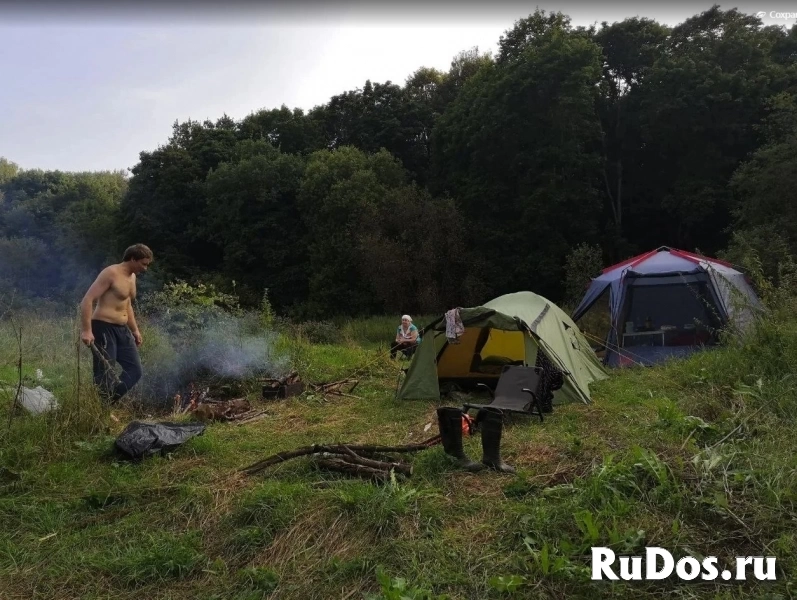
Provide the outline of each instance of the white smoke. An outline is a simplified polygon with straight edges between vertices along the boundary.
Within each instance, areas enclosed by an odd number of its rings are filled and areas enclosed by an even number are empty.
[[[176,328],[172,322],[164,316],[152,318],[149,324],[158,328],[167,339],[172,351],[165,355],[161,352],[145,361],[140,393],[143,403],[150,405],[169,406],[176,393],[185,391],[189,384],[211,384],[218,380],[243,381],[267,377],[279,378],[291,372],[291,360],[288,352],[278,352],[276,348],[277,333],[257,327],[256,316],[236,317],[226,314],[214,313],[203,318],[201,327]]]

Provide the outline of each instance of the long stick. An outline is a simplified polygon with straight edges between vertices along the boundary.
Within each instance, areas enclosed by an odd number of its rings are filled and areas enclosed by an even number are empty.
[[[294,458],[307,455],[326,452],[326,453],[339,454],[346,453],[346,447],[361,454],[400,452],[413,452],[426,449],[440,442],[442,438],[438,435],[418,444],[399,446],[355,445],[313,445],[286,452],[278,453],[240,470],[250,475],[263,471],[269,467]]]
[[[18,405],[21,405],[21,400],[20,396],[22,392],[23,384],[23,377],[22,373],[23,361],[22,334],[22,326],[19,327],[19,333],[14,337],[17,337],[19,355],[18,356],[17,368],[18,376],[18,383],[11,409],[9,412],[8,428],[10,429],[14,413]]]
[[[106,358],[102,354],[98,348],[92,342],[89,347],[93,353],[104,365],[106,369],[106,373],[111,376],[115,385],[120,385],[121,381],[112,366]]]
[[[378,469],[387,470],[393,469],[396,471],[408,476],[411,476],[413,470],[412,465],[405,464],[394,462],[385,462],[362,457],[352,451],[348,446],[344,446],[344,450],[347,455],[347,461]]]
[[[341,459],[318,459],[317,464],[328,469],[348,473],[352,473],[365,478],[384,481],[388,479],[389,475],[388,471],[374,468],[358,464],[347,462]]]
[[[76,342],[76,388],[75,390],[76,402],[78,414],[82,414],[80,408],[80,398],[81,376],[80,366],[81,360],[80,350],[79,346],[81,342],[80,342],[79,338]]]

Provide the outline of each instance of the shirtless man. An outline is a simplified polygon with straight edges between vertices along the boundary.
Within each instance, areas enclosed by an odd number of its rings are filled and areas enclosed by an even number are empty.
[[[105,358],[107,363],[99,359],[95,352],[93,360],[94,382],[111,402],[119,401],[138,381],[143,373],[137,347],[142,344],[142,338],[133,312],[132,301],[136,295],[136,276],[147,271],[153,260],[153,252],[144,244],[134,244],[125,251],[122,262],[104,268],[86,293],[81,303],[81,340],[88,346],[94,345]],[[108,365],[112,366],[117,361],[122,367],[123,371],[118,383],[114,382],[114,374],[108,372]],[[92,315],[93,303],[98,303]]]

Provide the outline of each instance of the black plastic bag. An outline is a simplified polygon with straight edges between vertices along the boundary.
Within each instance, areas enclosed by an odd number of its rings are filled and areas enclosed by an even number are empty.
[[[204,433],[207,426],[203,423],[149,423],[133,421],[125,429],[115,441],[115,448],[129,459],[136,460],[159,453],[167,453],[182,444],[190,438]]]

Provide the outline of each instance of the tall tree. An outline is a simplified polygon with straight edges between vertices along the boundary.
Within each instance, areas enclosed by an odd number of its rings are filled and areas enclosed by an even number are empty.
[[[435,132],[435,176],[458,202],[468,223],[468,234],[474,253],[484,259],[487,265],[486,281],[493,295],[528,287],[555,297],[562,293],[562,266],[571,245],[595,238],[601,206],[596,190],[600,180],[600,126],[595,110],[595,91],[601,75],[600,49],[585,36],[554,20],[548,29],[535,29],[532,37],[524,20],[506,37],[518,40],[497,64],[486,66],[470,79],[439,122]]]
[[[0,185],[4,184],[8,182],[16,176],[19,171],[19,168],[17,164],[10,161],[4,157],[0,157]]]
[[[309,259],[309,291],[307,311],[311,315],[334,314],[364,314],[378,309],[379,305],[368,282],[363,278],[360,268],[360,238],[365,224],[363,218],[374,207],[378,206],[390,190],[402,186],[406,181],[406,174],[398,161],[385,150],[369,155],[353,147],[343,147],[333,151],[319,151],[309,157],[299,195],[299,206],[307,231],[306,245]]]
[[[766,141],[735,172],[731,180],[731,188],[734,198],[733,209],[737,231],[769,231],[763,240],[764,245],[772,244],[775,237],[780,237],[787,243],[793,254],[797,255],[797,208],[793,196],[793,184],[797,176],[797,101],[794,95],[782,93],[767,103],[770,111],[761,128]]]
[[[389,190],[378,204],[370,206],[364,217],[358,241],[360,270],[372,289],[372,294],[380,302],[379,309],[386,312],[411,312],[425,314],[435,313],[453,306],[467,306],[484,300],[483,266],[468,255],[464,221],[454,202],[449,198],[433,198],[425,189],[413,184]]]
[[[629,212],[628,229],[649,245],[666,244],[715,252],[725,244],[731,219],[728,181],[736,168],[756,147],[759,142],[755,126],[764,115],[765,99],[795,85],[794,63],[787,65],[773,60],[773,52],[785,33],[762,27],[759,19],[735,10],[722,11],[715,6],[675,27],[647,73],[638,95],[640,145],[634,183],[624,187],[637,200]]]
[[[190,279],[200,271],[200,264],[215,267],[221,259],[221,250],[214,245],[206,243],[196,233],[201,226],[205,204],[202,186],[205,175],[202,164],[186,149],[171,144],[150,152],[141,152],[139,162],[133,169],[128,191],[122,203],[118,227],[121,235],[120,248],[129,243],[140,242],[148,244],[155,252],[156,258],[153,271],[174,278]]]
[[[304,167],[303,159],[295,155],[284,154],[264,143],[258,153],[253,153],[239,161],[223,164],[209,175],[205,183],[208,206],[206,215],[204,236],[222,248],[223,258],[220,268],[226,277],[240,283],[239,294],[245,303],[252,304],[258,301],[267,287],[275,308],[282,309],[305,300],[307,293],[307,269],[304,248],[304,225],[297,208],[297,195]]]
[[[320,123],[306,115],[302,109],[290,109],[284,105],[280,109],[261,110],[246,116],[238,125],[238,135],[240,139],[265,140],[284,153],[305,155],[324,148],[325,142]]]
[[[605,242],[614,260],[634,250],[626,241],[626,233],[623,226],[623,218],[626,207],[633,202],[634,176],[639,168],[636,161],[642,146],[641,134],[639,124],[639,93],[669,33],[669,29],[648,18],[632,18],[610,25],[603,21],[601,29],[594,34],[593,39],[601,46],[603,57],[603,77],[598,98],[598,112],[601,118],[604,162],[603,179],[608,219],[612,225],[613,236]]]

